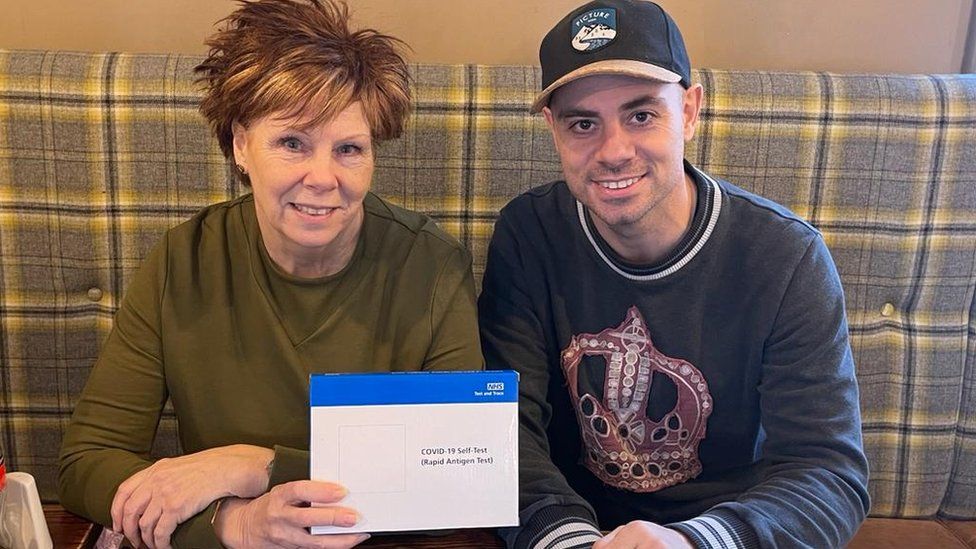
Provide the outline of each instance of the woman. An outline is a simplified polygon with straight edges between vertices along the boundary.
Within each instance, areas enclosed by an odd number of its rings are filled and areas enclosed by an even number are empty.
[[[364,535],[310,536],[304,528],[313,524],[354,525],[357,512],[341,506],[344,489],[332,483],[308,481],[308,373],[317,372],[469,369],[482,367],[469,253],[425,217],[390,205],[369,192],[376,142],[399,136],[410,102],[407,70],[395,40],[371,30],[349,31],[347,7],[324,0],[262,0],[244,3],[209,41],[210,55],[197,69],[207,89],[200,108],[252,194],[209,207],[163,236],[130,286],[66,433],[60,463],[60,499],[66,508],[124,533],[137,546],[349,547],[365,539]],[[167,397],[173,401],[185,456],[153,462],[148,456],[160,414]]]

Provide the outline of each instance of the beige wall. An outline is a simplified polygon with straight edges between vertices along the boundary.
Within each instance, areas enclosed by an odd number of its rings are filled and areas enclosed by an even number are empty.
[[[683,30],[695,66],[781,70],[829,70],[841,72],[959,72],[962,61],[973,0],[661,0]],[[16,48],[204,53],[203,40],[210,33],[214,22],[229,13],[235,5],[231,0],[0,0],[0,48]],[[583,0],[350,0],[356,24],[375,27],[405,39],[413,48],[413,61],[448,63],[536,63],[538,40],[555,21]]]

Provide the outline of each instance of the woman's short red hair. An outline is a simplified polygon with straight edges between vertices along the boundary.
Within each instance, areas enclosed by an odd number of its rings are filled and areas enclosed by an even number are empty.
[[[233,160],[233,123],[239,123],[246,127],[253,121],[273,113],[306,118],[310,127],[330,120],[352,103],[360,101],[374,140],[381,141],[396,138],[401,134],[411,103],[408,68],[400,52],[405,45],[399,40],[371,29],[350,31],[348,6],[344,2],[331,0],[241,0],[241,6],[221,22],[223,26],[205,42],[210,48],[208,57],[195,69],[206,89],[199,109],[210,123],[225,156]]]

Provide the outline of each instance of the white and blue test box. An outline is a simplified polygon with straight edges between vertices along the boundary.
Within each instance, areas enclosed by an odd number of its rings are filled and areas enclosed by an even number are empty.
[[[518,374],[513,371],[479,371],[475,372],[425,372],[346,374],[314,374],[310,376],[311,452],[310,472],[312,479],[339,482],[350,492],[341,504],[358,510],[361,521],[353,527],[313,526],[312,534],[425,530],[518,525]]]

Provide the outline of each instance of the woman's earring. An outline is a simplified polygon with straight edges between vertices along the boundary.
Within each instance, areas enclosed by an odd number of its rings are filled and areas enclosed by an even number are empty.
[[[236,166],[239,171],[242,175],[247,175],[247,170],[240,164],[236,164]]]

